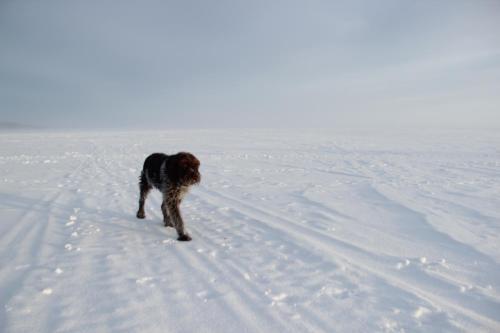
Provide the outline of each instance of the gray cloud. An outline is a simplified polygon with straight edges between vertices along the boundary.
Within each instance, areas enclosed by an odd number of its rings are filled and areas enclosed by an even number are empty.
[[[218,1],[75,1],[50,0],[46,1],[3,1],[0,6],[0,118],[6,121],[26,122],[34,125],[68,127],[255,127],[427,125],[476,126],[500,125],[500,22],[500,3],[494,0],[462,1]]]

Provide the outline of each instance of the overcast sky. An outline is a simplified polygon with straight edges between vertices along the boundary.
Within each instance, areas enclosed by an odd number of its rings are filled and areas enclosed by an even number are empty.
[[[257,1],[219,0],[215,1],[117,0],[30,0],[0,0],[0,121],[12,121],[45,127],[118,128],[311,127],[428,126],[500,126],[500,0],[435,0]]]

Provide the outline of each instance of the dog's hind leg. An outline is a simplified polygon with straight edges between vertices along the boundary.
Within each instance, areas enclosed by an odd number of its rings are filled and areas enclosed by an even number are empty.
[[[174,227],[174,225],[171,220],[169,216],[168,209],[167,205],[165,200],[163,200],[161,205],[161,209],[163,214],[164,226],[167,227]]]
[[[152,187],[148,182],[144,173],[142,170],[139,183],[140,194],[139,203],[139,208],[137,212],[137,218],[142,219],[146,218],[145,217],[144,205],[148,194]]]

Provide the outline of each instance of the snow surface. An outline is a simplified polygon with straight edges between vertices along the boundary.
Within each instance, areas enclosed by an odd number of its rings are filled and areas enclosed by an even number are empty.
[[[500,332],[500,134],[494,132],[456,131],[396,133],[372,132],[240,130],[200,131],[71,133],[0,133],[0,332],[457,332]],[[192,151],[202,161],[202,183],[188,194],[181,209],[194,241],[187,243],[177,242],[174,230],[162,227],[159,192],[153,193],[146,204],[147,220],[135,219],[138,195],[137,180],[144,157],[155,151],[170,153],[182,150]]]

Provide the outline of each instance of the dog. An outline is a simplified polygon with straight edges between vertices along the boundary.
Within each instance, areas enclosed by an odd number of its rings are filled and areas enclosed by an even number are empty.
[[[165,227],[174,227],[177,232],[179,241],[189,241],[193,238],[184,230],[184,223],[180,211],[180,205],[190,186],[201,183],[201,176],[199,170],[200,162],[193,154],[185,152],[180,152],[174,155],[168,155],[161,153],[154,153],[147,157],[144,162],[143,169],[139,178],[139,187],[140,191],[139,206],[136,217],[143,220],[145,217],[144,205],[148,194],[153,187],[159,190],[163,196],[161,207]]]

